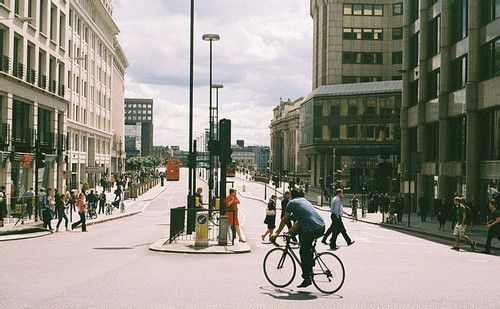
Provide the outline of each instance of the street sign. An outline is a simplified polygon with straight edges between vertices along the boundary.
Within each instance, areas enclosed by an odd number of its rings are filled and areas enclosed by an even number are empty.
[[[86,167],[86,172],[87,174],[91,174],[104,173],[104,167],[95,167],[90,166]]]

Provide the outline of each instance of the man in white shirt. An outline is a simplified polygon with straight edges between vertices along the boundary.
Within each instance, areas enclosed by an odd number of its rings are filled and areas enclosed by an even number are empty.
[[[336,189],[336,196],[332,199],[331,206],[331,214],[332,224],[326,232],[322,240],[322,243],[327,244],[327,239],[331,232],[332,236],[330,242],[330,248],[334,250],[339,248],[336,244],[336,239],[341,232],[348,246],[354,243],[350,238],[347,233],[342,220],[342,214],[351,215],[344,211],[342,206],[341,199],[343,196],[343,189]]]

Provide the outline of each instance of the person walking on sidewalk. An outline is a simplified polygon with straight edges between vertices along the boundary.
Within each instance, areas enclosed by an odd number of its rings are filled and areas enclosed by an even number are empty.
[[[357,211],[359,204],[359,202],[355,194],[351,200],[352,216],[352,220],[353,222],[358,220],[357,217]]]
[[[51,221],[53,217],[52,214],[51,208],[51,204],[52,202],[56,203],[53,200],[53,196],[54,192],[52,188],[48,188],[47,190],[47,194],[43,195],[42,210],[42,217],[44,224],[44,228],[49,228],[50,232],[53,232],[53,229],[51,225]]]
[[[276,226],[275,224],[276,218],[276,203],[277,197],[276,195],[272,195],[268,203],[264,223],[267,224],[267,229],[265,233],[261,236],[262,240],[263,241],[264,241],[266,236],[269,234],[269,239],[273,234],[273,232]]]
[[[104,190],[103,188],[103,190],[99,196],[98,201],[99,205],[98,214],[101,214],[101,209],[103,214],[105,213],[105,212],[106,194]]]
[[[403,214],[405,206],[404,203],[404,199],[401,194],[402,193],[398,193],[397,197],[395,199],[396,206],[397,218],[398,223],[402,223]]]
[[[355,242],[350,239],[347,233],[344,225],[342,221],[342,214],[350,215],[344,211],[341,200],[343,196],[343,189],[336,189],[336,196],[332,199],[331,206],[331,216],[332,224],[323,236],[322,243],[327,244],[327,239],[330,234],[332,235],[330,242],[330,248],[334,250],[339,248],[336,244],[336,239],[341,232],[348,246],[352,245]]]
[[[229,190],[229,195],[226,199],[225,207],[229,208],[228,217],[228,225],[231,226],[233,242],[237,234],[240,242],[244,243],[247,241],[242,238],[239,224],[238,213],[238,205],[241,203],[237,197],[237,192],[234,188]]]
[[[33,214],[33,200],[35,196],[35,192],[33,191],[33,187],[29,187],[31,188],[29,190],[25,192],[24,196],[26,200],[26,212],[28,215],[28,219],[31,219],[31,217]]]
[[[460,197],[455,197],[454,199],[456,219],[456,226],[455,224],[453,235],[455,239],[453,249],[459,251],[460,249],[460,239],[466,239],[470,244],[472,252],[475,250],[475,245],[476,245],[475,241],[471,240],[465,233],[466,210],[465,206],[461,202]]]
[[[500,240],[500,210],[497,209],[497,205],[495,201],[491,200],[488,204],[489,212],[490,210],[489,218],[488,223],[487,221],[486,227],[488,230],[487,239],[485,249],[483,253],[489,254],[492,240],[493,236],[497,236]]]
[[[420,211],[421,221],[422,222],[426,222],[427,214],[427,205],[425,195],[423,192],[418,200],[418,206]]]
[[[65,220],[65,227],[67,232],[68,230],[68,219],[66,215],[65,211],[67,207],[65,204],[64,200],[65,194],[61,193],[62,194],[57,194],[55,197],[56,207],[56,211],[58,215],[58,222],[56,226],[56,232],[60,231],[59,230],[59,227],[63,219]]]
[[[85,195],[82,193],[80,193],[78,198],[76,202],[76,205],[78,209],[78,213],[80,217],[80,219],[79,221],[72,224],[72,229],[74,229],[81,224],[82,226],[82,232],[86,232],[86,227],[85,208]]]
[[[303,282],[298,286],[299,288],[306,287],[312,284],[311,275],[312,277],[313,259],[313,241],[322,236],[325,230],[325,222],[314,208],[310,202],[304,198],[304,193],[297,190],[292,190],[291,195],[292,198],[287,205],[285,213],[276,232],[276,234],[271,236],[271,241],[275,240],[283,229],[292,214],[296,220],[293,226],[288,232],[288,234],[292,235],[298,232],[299,236],[300,248],[299,252],[300,256]]]
[[[438,230],[443,230],[444,232],[444,228],[446,223],[446,219],[447,209],[446,211],[447,203],[446,198],[443,197],[438,203],[438,214],[437,219],[438,217],[439,226]]]

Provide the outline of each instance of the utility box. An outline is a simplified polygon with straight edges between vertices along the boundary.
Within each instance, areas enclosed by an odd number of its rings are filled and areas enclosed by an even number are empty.
[[[208,231],[209,213],[207,212],[197,212],[196,214],[195,231],[196,238],[195,239],[195,246],[198,247],[208,247]]]
[[[219,238],[218,245],[222,246],[226,246],[227,244],[228,227],[227,223],[228,221],[228,217],[226,216],[220,216],[219,219]]]

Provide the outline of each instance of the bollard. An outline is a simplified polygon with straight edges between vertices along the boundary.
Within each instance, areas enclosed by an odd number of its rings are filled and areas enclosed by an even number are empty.
[[[219,230],[218,245],[223,246],[227,246],[227,242],[228,226],[227,224],[228,218],[227,216],[220,216],[219,219]]]
[[[322,196],[317,196],[317,204],[318,206],[322,206]]]
[[[219,210],[220,209],[220,205],[221,199],[219,198],[215,198],[215,210]]]
[[[196,232],[195,245],[197,247],[208,247],[208,228],[209,216],[208,212],[204,211],[205,212],[198,212],[196,213],[195,234]]]
[[[246,192],[246,185],[243,184],[242,188],[242,192]]]

